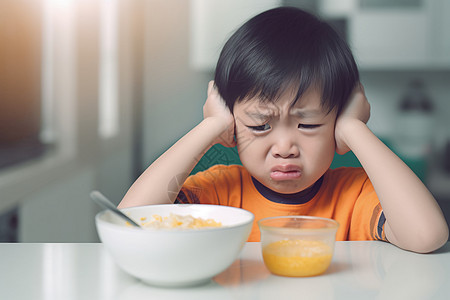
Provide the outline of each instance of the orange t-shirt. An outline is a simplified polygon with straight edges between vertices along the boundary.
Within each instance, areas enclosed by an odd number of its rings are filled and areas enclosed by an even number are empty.
[[[248,241],[253,242],[260,240],[260,233],[256,222],[264,217],[294,215],[303,215],[316,216],[334,219],[340,223],[336,237],[337,241],[358,240],[386,240],[384,232],[384,215],[376,193],[365,171],[361,168],[347,168],[329,169],[317,184],[317,190],[307,202],[299,204],[289,204],[272,201],[268,196],[261,193],[261,184],[256,182],[243,166],[235,165],[226,166],[222,165],[216,165],[207,170],[188,177],[177,198],[177,203],[194,203],[224,205],[246,209],[254,214],[255,218],[250,236]],[[259,188],[254,184],[259,184]]]

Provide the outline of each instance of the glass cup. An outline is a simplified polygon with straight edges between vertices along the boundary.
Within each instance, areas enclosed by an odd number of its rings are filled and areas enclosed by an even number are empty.
[[[273,274],[278,275],[292,277],[301,277],[316,276],[325,272],[330,265],[334,251],[337,230],[339,226],[338,222],[334,220],[325,218],[308,216],[281,216],[265,218],[258,221],[258,225],[261,233],[261,243],[263,259],[266,266]]]

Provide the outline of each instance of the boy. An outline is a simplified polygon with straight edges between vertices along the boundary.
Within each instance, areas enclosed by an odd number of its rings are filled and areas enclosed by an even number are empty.
[[[336,219],[340,224],[336,240],[386,240],[406,250],[425,253],[441,247],[448,240],[448,227],[440,209],[430,192],[408,167],[383,144],[366,126],[370,113],[370,108],[361,85],[355,61],[347,45],[330,27],[313,16],[296,8],[281,7],[264,12],[251,19],[236,31],[223,48],[216,69],[215,82],[209,82],[207,99],[204,108],[204,120],[184,136],[151,165],[135,182],[118,207],[166,203],[207,203],[241,207],[255,214],[255,223],[249,241],[259,241],[259,232],[256,221],[264,217],[280,215],[312,215]],[[238,152],[243,166],[216,166],[187,178],[190,172],[203,154],[216,142],[231,147],[237,144]],[[329,169],[335,152],[342,154],[353,151],[363,168],[349,168]]]

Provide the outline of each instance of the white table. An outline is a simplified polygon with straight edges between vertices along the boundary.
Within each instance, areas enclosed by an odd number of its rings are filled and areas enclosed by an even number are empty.
[[[232,266],[205,285],[190,288],[168,289],[148,286],[124,273],[117,267],[101,244],[0,244],[0,299],[17,300],[56,299],[60,300],[75,299],[130,299],[134,300],[153,299],[268,299],[272,300],[301,299],[450,299],[450,242],[435,253],[422,255],[401,250],[392,245],[382,242],[337,242],[332,264],[326,273],[318,277],[304,278],[289,278],[271,275],[263,265],[259,243],[247,243],[238,259]]]

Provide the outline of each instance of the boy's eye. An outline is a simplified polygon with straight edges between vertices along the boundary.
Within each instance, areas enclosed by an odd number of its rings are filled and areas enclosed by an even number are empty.
[[[270,126],[267,122],[266,124],[255,126],[246,126],[250,129],[254,131],[266,131],[272,128]]]
[[[303,128],[301,129],[312,129],[320,127],[320,124],[299,124],[298,127],[299,129]]]

